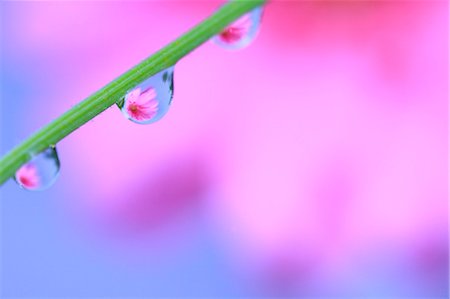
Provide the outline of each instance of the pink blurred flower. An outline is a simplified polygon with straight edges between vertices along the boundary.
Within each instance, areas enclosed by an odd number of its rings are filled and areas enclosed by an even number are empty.
[[[34,165],[30,163],[23,165],[16,173],[16,179],[19,183],[19,184],[27,189],[32,189],[38,187],[39,183],[39,177],[35,165]]]
[[[137,120],[142,121],[148,120],[152,118],[156,115],[158,108],[158,103],[156,100],[156,92],[152,87],[142,92],[140,88],[136,88],[129,93],[127,97],[125,105],[127,113],[131,118]]]
[[[229,26],[224,29],[218,36],[221,41],[225,43],[231,44],[236,42],[240,40],[248,33],[251,23],[250,14],[247,14],[240,18]]]

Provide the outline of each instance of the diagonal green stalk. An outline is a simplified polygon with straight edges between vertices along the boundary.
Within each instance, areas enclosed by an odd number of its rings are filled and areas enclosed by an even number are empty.
[[[9,152],[0,160],[0,185],[15,174],[18,168],[29,160],[32,154],[41,152],[48,147],[57,143],[72,132],[120,100],[127,91],[149,77],[173,65],[179,60],[225,28],[229,24],[247,12],[263,4],[267,0],[233,0],[224,5],[212,15],[183,35],[120,76],[42,128]]]

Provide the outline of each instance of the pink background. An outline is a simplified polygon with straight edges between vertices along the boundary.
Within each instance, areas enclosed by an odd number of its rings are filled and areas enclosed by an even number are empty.
[[[400,296],[447,297],[448,288],[448,1],[273,1],[266,6],[261,31],[254,43],[242,51],[229,52],[208,42],[179,62],[175,69],[175,90],[172,108],[162,121],[145,127],[126,120],[114,106],[61,142],[58,147],[62,166],[60,179],[51,190],[38,194],[22,191],[10,181],[2,189],[3,296],[18,296],[145,296],[342,296]],[[206,17],[221,3],[212,1],[90,2],[3,2],[2,66],[2,154],[37,129]]]

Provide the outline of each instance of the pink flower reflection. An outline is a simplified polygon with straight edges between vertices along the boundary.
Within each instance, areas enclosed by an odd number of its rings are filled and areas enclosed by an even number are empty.
[[[34,164],[29,163],[24,165],[16,172],[16,179],[19,183],[19,184],[27,189],[33,189],[38,187],[39,183],[39,178],[36,167]]]
[[[141,121],[145,121],[149,120],[155,116],[158,110],[158,103],[156,99],[156,92],[152,87],[142,92],[140,88],[136,88],[130,92],[127,96],[125,106],[127,112],[130,117],[135,120]]]
[[[250,14],[247,14],[240,18],[229,26],[224,29],[218,36],[221,41],[228,44],[232,44],[239,41],[240,40],[248,33],[251,23]]]

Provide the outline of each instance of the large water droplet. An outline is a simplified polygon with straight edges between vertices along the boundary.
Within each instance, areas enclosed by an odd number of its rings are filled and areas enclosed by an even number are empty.
[[[260,25],[263,11],[263,7],[257,7],[248,13],[244,15],[234,22],[228,26],[220,33],[213,38],[213,42],[222,47],[226,49],[235,50],[243,48],[250,44],[255,38],[259,30]]]
[[[173,96],[173,77],[174,67],[171,67],[162,71],[147,79],[130,90],[126,94],[122,101],[118,105],[125,117],[134,122],[140,124],[149,124],[159,120],[168,112]]]
[[[57,153],[56,148],[53,146],[32,157],[30,161],[20,167],[15,174],[15,180],[21,187],[28,190],[37,191],[44,190],[50,187],[55,181],[59,173],[60,167],[60,162]]]

